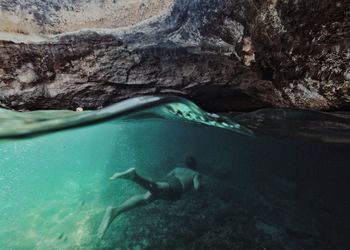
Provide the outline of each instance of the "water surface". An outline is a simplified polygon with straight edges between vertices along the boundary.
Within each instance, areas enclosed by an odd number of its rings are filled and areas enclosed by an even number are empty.
[[[133,100],[96,112],[45,111],[30,113],[16,113],[4,110],[0,112],[1,128],[0,155],[0,243],[2,249],[296,249],[350,249],[349,237],[350,233],[349,162],[348,126],[346,114],[327,114],[296,110],[264,110],[249,114],[219,115],[206,113],[188,101],[176,98],[147,97]],[[176,166],[183,166],[184,160],[189,154],[198,160],[198,169],[203,175],[204,186],[202,192],[187,193],[182,200],[172,203],[160,201],[124,214],[114,222],[102,241],[97,238],[97,229],[106,207],[119,204],[132,195],[144,192],[141,188],[125,180],[110,181],[109,177],[115,172],[135,167],[141,174],[157,180]]]

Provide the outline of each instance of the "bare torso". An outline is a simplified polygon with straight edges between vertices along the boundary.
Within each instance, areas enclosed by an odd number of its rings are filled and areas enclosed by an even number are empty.
[[[177,167],[168,174],[168,175],[172,175],[179,179],[183,187],[184,191],[187,190],[192,189],[193,187],[193,179],[196,175],[200,174],[199,173],[191,169],[187,168]]]

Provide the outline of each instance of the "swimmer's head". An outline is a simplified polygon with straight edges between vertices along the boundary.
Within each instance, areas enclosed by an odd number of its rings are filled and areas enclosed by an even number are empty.
[[[76,107],[76,112],[82,112],[83,110],[83,108],[82,107],[78,107],[77,109]]]
[[[185,160],[185,164],[188,168],[192,169],[196,169],[197,165],[197,162],[194,157],[191,156],[187,156]]]

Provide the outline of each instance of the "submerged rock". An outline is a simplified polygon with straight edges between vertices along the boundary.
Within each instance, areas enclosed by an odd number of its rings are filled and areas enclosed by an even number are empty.
[[[208,110],[215,111],[244,110],[265,107],[293,107],[319,109],[347,108],[350,102],[350,72],[350,7],[348,1],[313,0],[287,1],[202,0],[198,1],[170,0],[145,0],[123,1],[119,0],[37,1],[21,1],[0,0],[0,106],[19,109],[70,108],[82,107],[89,109],[99,108],[124,99],[139,95],[164,93],[181,95],[189,98]]]

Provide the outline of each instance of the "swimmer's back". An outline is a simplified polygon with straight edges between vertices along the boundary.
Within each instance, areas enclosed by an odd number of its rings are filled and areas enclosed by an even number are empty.
[[[184,190],[191,189],[193,186],[193,178],[199,173],[189,168],[180,167],[176,167],[170,174],[174,175],[175,177],[179,179],[182,184],[184,188]]]

